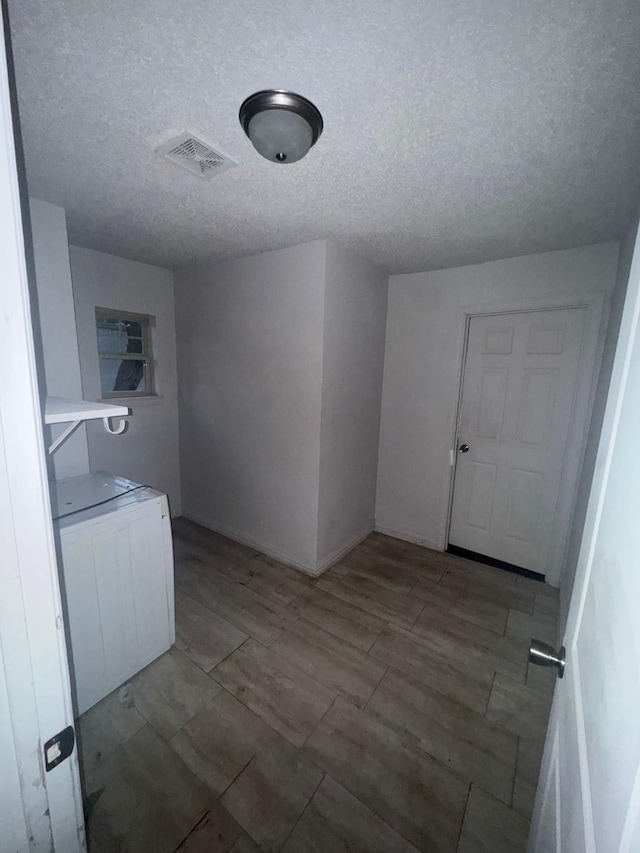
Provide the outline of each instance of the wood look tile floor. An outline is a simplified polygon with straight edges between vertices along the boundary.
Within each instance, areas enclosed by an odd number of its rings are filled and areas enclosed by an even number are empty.
[[[253,550],[180,518],[174,522],[176,594],[176,646],[80,718],[78,734],[90,853],[264,853],[271,850],[293,853],[521,853],[525,850],[554,682],[546,672],[527,667],[527,649],[531,635],[554,643],[558,609],[557,590],[515,575],[374,533],[318,579],[312,579]]]

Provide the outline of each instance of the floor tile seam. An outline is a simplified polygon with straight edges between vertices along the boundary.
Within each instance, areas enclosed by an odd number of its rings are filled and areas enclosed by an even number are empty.
[[[356,574],[375,579],[377,564],[381,565],[388,569],[395,569],[408,575],[417,582],[428,577],[421,568],[404,564],[402,559],[390,558],[383,555],[379,555],[372,560],[371,568],[368,570],[362,567],[358,568],[348,564],[344,559],[335,564],[346,570],[346,573]]]
[[[505,618],[512,608],[524,615],[533,617],[533,611],[520,610],[514,606],[511,602],[502,601],[498,600],[494,594],[494,590],[485,588],[479,590],[475,589],[464,589],[461,584],[456,590],[455,585],[443,585],[441,588],[445,595],[449,595],[453,603],[464,606],[469,606],[482,607],[487,605],[505,611]],[[418,597],[423,598],[419,594]]]
[[[277,730],[265,719],[248,705],[242,698],[237,696],[224,685],[216,681],[224,692],[233,699],[239,702],[254,716],[265,726],[269,729],[269,739],[273,737],[275,741],[281,740],[285,742],[293,749],[301,752],[301,748],[292,743],[285,735]],[[234,782],[237,777],[255,757],[259,757],[268,746],[269,741],[264,744],[264,749],[261,747],[254,752],[243,767],[241,771],[234,777]],[[225,793],[230,785],[228,785],[222,793]]]
[[[253,638],[263,646],[268,649],[272,649],[273,645],[277,642],[293,627],[300,621],[300,617],[296,616],[294,621],[289,625],[281,630],[279,634],[275,637],[268,644],[254,637]]]
[[[260,750],[253,753],[225,788],[215,797],[231,816],[235,818],[222,802],[222,799],[232,786],[240,777],[253,761],[257,759],[261,754]],[[250,835],[249,831],[241,824],[239,824],[246,833]]]
[[[413,627],[415,627],[425,608],[426,604],[426,602],[424,602],[420,608],[420,609],[408,630],[412,631]]]
[[[197,599],[193,598],[190,594],[186,594],[181,600],[187,598],[205,609],[210,614],[218,620],[221,620],[225,625],[220,627],[228,626],[234,630],[239,632],[245,636],[245,638],[240,645],[244,643],[251,635],[246,631],[239,628],[227,619],[221,616],[213,610],[207,605]],[[176,619],[176,634],[178,634],[178,623]],[[171,648],[175,648],[180,651],[175,644]],[[199,666],[196,661],[191,661]],[[208,673],[210,671],[202,670]],[[180,602],[176,602],[177,605]],[[239,649],[239,646],[235,647]]]
[[[354,578],[360,578],[369,581],[375,585],[376,589],[383,591],[385,594],[395,596],[401,599],[409,598],[415,586],[415,583],[410,590],[404,591],[389,586],[378,581],[374,575],[356,572],[354,572],[343,576],[338,580],[345,580],[348,582]]]
[[[456,706],[466,714],[471,714],[477,717],[477,724],[485,723],[490,727],[497,727],[509,736],[518,739],[520,736],[511,732],[499,723],[487,719],[484,712],[477,711],[463,704],[456,699],[443,693],[436,688],[425,684],[391,664],[389,664],[386,674],[391,673],[416,685],[432,692],[438,696],[443,698],[446,702]],[[370,713],[369,706],[373,700],[384,678],[384,675],[374,692],[363,709]],[[447,732],[453,737],[463,740],[454,730],[446,728]],[[485,751],[482,747],[470,741],[465,741],[473,748]],[[422,712],[425,719],[437,718],[438,715]],[[506,766],[512,762],[506,762],[494,755],[495,759]],[[516,755],[513,764],[516,768],[519,741],[516,745]]]
[[[378,681],[373,691],[369,697],[367,701],[361,710],[369,712],[369,706],[379,689],[382,682],[387,674],[391,668],[391,664],[386,664],[382,675]]]
[[[262,645],[259,640],[249,634],[246,640],[244,640],[232,651],[207,672],[207,674],[212,681],[224,690],[226,689],[224,685],[214,675],[215,670],[224,663],[229,660],[229,658],[237,652],[251,640]],[[268,646],[264,646],[264,648],[268,648]]]
[[[487,700],[485,709],[483,714],[484,718],[488,720],[487,716],[494,688],[497,672],[494,671],[494,674],[492,680],[490,689]],[[517,750],[516,752],[516,760],[517,758]],[[495,723],[499,726],[501,724]],[[489,722],[495,722],[494,720]]]
[[[423,648],[428,655],[435,659],[434,663],[428,663],[425,667],[437,674],[437,663],[442,662],[452,670],[454,675],[474,681],[484,694],[485,687],[484,683],[474,678],[474,674],[477,670],[470,661],[464,670],[459,664],[459,659],[454,656],[445,655],[435,650],[418,635],[414,634],[408,639],[414,639],[418,641],[416,645]],[[488,701],[496,672],[495,668],[486,666],[483,671],[487,675],[491,672],[491,683],[486,687]],[[376,662],[380,662],[388,666],[395,666],[378,655],[372,647],[367,654],[371,656]],[[391,624],[387,627],[391,631],[401,626]],[[410,630],[400,628],[410,634]],[[408,677],[412,678],[411,674],[405,673]],[[404,674],[402,670],[396,666],[399,671]],[[437,689],[426,685],[440,693]]]
[[[479,648],[483,654],[488,654],[496,657],[505,663],[513,666],[517,666],[518,662],[510,658],[501,651],[492,648],[488,640],[468,640],[453,633],[443,633],[438,635],[451,640],[458,645],[471,645],[472,647]],[[409,631],[419,639],[427,643],[430,642],[416,630],[417,622]],[[500,635],[496,633],[496,637],[504,637],[504,635]],[[475,623],[466,623],[470,625]]]
[[[367,615],[373,616],[387,623],[391,621],[372,610],[368,610],[359,604],[355,604],[351,601],[338,594],[332,590],[322,590],[327,594],[332,595],[339,600],[362,611]]]
[[[253,578],[246,580],[242,580],[231,576],[232,583],[237,586],[241,587],[259,595],[271,602],[285,609],[286,609],[302,595],[309,591],[311,587],[307,587],[295,595],[293,599],[284,604],[281,594],[269,592],[265,593],[254,587],[250,582]],[[271,584],[271,581],[265,581],[265,586]]]
[[[326,713],[338,697],[342,694],[334,688],[327,685],[314,676],[310,676],[270,646],[266,646],[258,640],[250,636],[248,640],[228,655],[225,661],[246,644],[249,640],[253,640],[264,649],[275,655],[286,664],[294,668],[305,679],[310,679],[320,686],[334,695],[329,705],[318,722],[323,718]],[[208,674],[221,688],[226,690],[236,699],[267,724],[271,728],[276,731],[263,717],[250,707],[243,697],[237,696],[227,689],[213,674],[217,667]],[[301,748],[292,743],[283,733],[277,732],[280,736],[285,738],[295,748]],[[302,745],[306,744],[307,737]]]
[[[310,666],[310,670],[313,670],[313,674],[300,669],[298,665],[292,661],[292,659],[281,654],[276,650],[271,647],[271,650],[304,674],[317,682],[325,688],[338,696],[342,696],[346,700],[353,702],[353,704],[360,708],[360,705],[357,705],[353,694],[349,695],[340,687],[330,684],[320,675],[316,674],[314,668]],[[379,666],[378,662],[371,660],[371,663]]]
[[[420,737],[410,730],[400,725],[396,728],[385,718],[380,717],[373,711],[366,711],[372,718],[395,734],[399,739],[402,746],[418,757],[425,757],[430,761],[465,785],[476,785],[507,807],[511,804],[502,800],[496,793],[488,791],[479,783],[462,770],[452,766],[424,746]],[[512,790],[514,782],[515,762],[513,770],[503,761],[493,755],[494,760],[505,768],[511,775],[510,786]],[[475,745],[465,741],[473,749]]]
[[[380,662],[373,659],[370,654],[370,650],[385,628],[382,628],[370,645],[366,650],[361,647],[356,645],[343,637],[335,634],[323,626],[311,621],[303,616],[299,616],[293,624],[271,643],[269,647],[273,650],[273,645],[290,633],[295,636],[296,632],[290,630],[300,623],[306,623],[314,628],[324,632],[335,640],[347,647],[347,651],[352,650],[362,655],[376,665],[380,667]],[[333,652],[328,646],[324,647],[329,652]]]
[[[383,627],[379,630],[378,636],[381,634],[385,627],[387,627],[389,623],[389,620],[386,620],[379,616],[371,612],[366,610],[358,605],[343,598],[326,589],[319,589],[319,591],[326,595],[330,596],[343,604],[346,604],[351,607],[360,612],[363,616],[368,617],[374,616],[377,619],[384,622]],[[368,628],[368,630],[374,631],[376,629]],[[327,631],[328,634],[333,632]],[[375,643],[375,639],[371,644]],[[323,627],[322,625],[317,627]],[[339,636],[338,639],[342,639]],[[286,606],[290,607],[291,605]],[[323,630],[327,630],[326,628]]]
[[[252,638],[260,642],[259,638],[249,631],[246,627],[242,627],[234,621],[228,616],[223,616],[211,607],[207,607],[216,617],[224,620],[234,628],[247,636],[247,638]],[[241,605],[231,600],[227,597],[223,597],[223,601],[240,611],[244,612],[245,608]],[[277,635],[278,637],[287,629],[279,627],[281,626],[267,618],[265,621],[275,630],[280,629],[280,633]],[[201,598],[196,598],[197,602],[207,606]],[[260,620],[262,618],[256,616],[256,619]],[[277,638],[276,636],[272,642]]]
[[[285,610],[290,608],[302,597],[310,591],[308,590],[316,587],[311,587],[304,590],[297,595],[289,602],[284,606]]]
[[[467,815],[472,785],[474,783],[470,783],[468,789],[467,796],[458,834],[458,839],[456,845],[456,851],[459,851],[460,845],[462,840],[462,836],[465,819]]]
[[[207,809],[204,813],[196,822],[182,839],[179,843],[174,849],[174,853],[177,853],[189,837],[210,812],[210,809]]]
[[[440,758],[434,755],[421,746],[419,737],[409,730],[404,728],[400,731],[387,721],[366,708],[360,708],[350,701],[341,697],[354,708],[357,714],[362,713],[372,722],[383,727],[395,738],[402,749],[409,752],[420,760],[422,758],[432,763],[442,772],[465,785],[476,784],[461,772],[448,765]],[[309,740],[315,732],[315,728],[300,748],[302,752],[307,746]],[[330,771],[322,765],[318,765],[329,775]],[[381,818],[372,806],[367,807]],[[349,789],[351,793],[359,799],[354,792]],[[502,803],[503,801],[491,794]],[[345,787],[349,787],[342,782]],[[400,834],[400,830],[395,830]]]
[[[465,772],[450,765],[423,745],[421,738],[411,730],[399,724],[397,729],[389,720],[378,715],[367,707],[359,710],[365,712],[371,718],[386,728],[398,737],[402,746],[418,756],[423,756],[432,762],[464,784],[469,785],[473,784],[509,808],[510,802],[506,802],[496,794],[485,789],[483,785],[469,777]],[[510,785],[512,790],[515,780],[516,759],[513,763],[504,761],[499,757],[493,754],[492,760],[506,769],[511,777]],[[484,752],[483,748],[468,741],[462,741],[466,745],[480,752]],[[447,730],[448,734],[453,738],[459,739],[455,733]]]
[[[134,702],[133,706],[151,728],[160,738],[164,742],[168,744],[172,738],[206,706],[216,696],[212,697],[202,704],[199,704],[195,712],[174,731],[166,735],[159,730],[135,702],[135,690],[134,693]],[[174,644],[166,654],[170,652],[177,654],[183,658],[187,663],[197,667],[199,672],[209,678],[211,674],[205,672],[183,652],[179,649]],[[151,667],[157,661],[153,661],[145,669]],[[135,679],[135,675],[129,682],[125,682],[125,684],[130,683]],[[213,679],[214,683],[221,687],[217,681]]]
[[[340,577],[348,579],[352,577],[362,578],[370,581],[382,590],[403,597],[409,597],[415,586],[415,584],[409,589],[402,590],[379,581],[373,574],[356,571],[349,572],[351,573]]]
[[[506,599],[511,596],[511,592],[487,583],[479,579],[475,580],[468,580],[445,573],[439,582],[440,588],[453,596],[457,593],[464,593],[473,598],[477,598],[507,608],[509,605],[505,603]]]
[[[300,746],[296,748],[308,758],[310,757],[303,752],[307,746],[309,741],[313,736],[322,724],[325,718],[333,708],[337,700],[340,698],[346,701],[350,701],[345,699],[339,694],[336,695],[330,704],[322,715],[318,720],[309,734],[305,739]],[[320,769],[324,769],[320,764]]]
[[[308,615],[298,615],[296,621],[279,636],[282,636],[299,621],[303,621],[308,623],[330,635],[330,636],[356,650],[368,655],[370,650],[389,623],[385,622],[382,628],[377,632],[372,628],[365,626],[371,633],[375,633],[375,636],[369,645],[366,649],[353,643],[342,636],[330,630],[326,625],[321,625],[308,617]],[[367,616],[372,615],[357,608],[363,615]],[[276,643],[280,637],[272,642]]]
[[[408,593],[400,593],[378,584],[370,578],[359,575],[354,576],[359,577],[370,581],[375,584],[378,589],[388,594],[394,595],[404,600],[404,599],[408,598]],[[350,577],[346,575],[338,579],[333,585],[334,588],[339,587],[339,581],[345,581],[349,582]],[[385,602],[379,602],[390,610],[394,610],[394,608],[383,603]],[[339,598],[342,597],[333,593],[328,594],[335,594],[335,597]],[[398,613],[398,618],[403,615]],[[347,599],[341,598],[348,603]],[[406,617],[408,621],[410,617]],[[358,594],[356,589],[355,594]],[[330,591],[326,590],[324,591],[328,592]],[[353,606],[359,606],[358,604]],[[364,609],[362,606],[360,609]],[[372,612],[371,610],[366,612]]]
[[[420,850],[411,839],[406,836],[400,828],[393,825],[376,810],[372,803],[365,802],[359,794],[354,791],[347,780],[339,781],[327,770],[322,765],[320,769],[324,770],[326,776],[334,781],[342,787],[363,806],[387,826],[404,841],[417,850]],[[306,748],[306,741],[304,745],[301,749]],[[430,853],[425,850],[424,853]]]
[[[311,676],[277,650],[273,648],[273,644],[277,642],[283,636],[287,633],[289,629],[285,629],[278,638],[274,639],[271,644],[266,645],[256,638],[249,637],[248,640],[252,639],[262,647],[278,657],[282,661],[292,667],[305,678],[310,678],[315,681],[323,687],[338,695],[335,689],[325,684],[316,676]],[[245,645],[245,641],[229,654],[225,660]]]
[[[299,816],[287,834],[279,849],[282,850],[285,846],[298,825],[302,820],[318,790],[324,780],[328,776],[327,772],[320,767],[317,767],[322,774],[320,780],[309,798],[305,804],[303,809]]]
[[[216,589],[214,593],[229,602],[231,594],[234,590],[246,592],[249,599],[257,600],[257,603],[273,607],[278,607],[283,611],[287,609],[287,605],[284,605],[262,594],[246,584],[239,581],[214,569],[214,571],[219,576],[217,580],[222,589]],[[217,581],[213,579],[214,584]],[[235,603],[231,600],[231,604]]]
[[[497,631],[487,625],[483,625],[472,621],[468,617],[464,612],[464,607],[460,612],[460,608],[453,608],[446,606],[442,609],[445,613],[451,610],[451,614],[471,625],[482,628],[493,633],[497,636],[508,636],[505,634],[508,617],[508,611],[505,615],[505,624],[502,631]],[[423,596],[417,596],[418,599],[423,600],[425,604],[423,607],[427,605],[435,606],[435,600],[428,598],[423,598]],[[507,611],[511,608],[505,608]]]
[[[514,801],[516,778],[523,778],[521,774],[519,774],[520,756],[521,748],[523,737],[522,735],[518,735],[518,747],[517,749],[513,783],[512,798],[512,806]]]
[[[128,742],[146,727],[148,726],[152,732],[164,740],[143,714],[139,711],[140,715],[144,721],[143,725],[130,735],[123,740],[115,744],[111,750],[106,754],[101,752],[100,757],[101,762],[100,771],[104,770],[105,767],[109,767],[115,758]],[[85,782],[87,775],[85,771],[81,745],[82,738],[76,735],[76,748],[78,752],[78,762],[81,776],[83,800],[85,795],[85,784],[88,788],[88,783]]]
[[[458,701],[449,694],[430,683],[421,681],[411,674],[402,670],[398,665],[388,661],[381,657],[376,657],[375,653],[369,653],[373,657],[374,661],[388,667],[393,667],[399,671],[401,675],[407,676],[416,680],[423,686],[452,701]],[[479,683],[477,683],[479,688],[477,695],[482,698],[482,702],[488,704],[490,696],[491,685],[486,688],[486,698],[485,695],[485,688]],[[434,666],[428,666],[428,670],[434,674],[434,681],[438,684],[438,677],[441,675]],[[464,679],[465,673],[456,670],[454,676],[457,675]],[[462,706],[474,712],[476,709],[472,708],[467,705]]]
[[[402,834],[400,830],[395,827],[377,812],[371,805],[367,805],[345,782],[340,782],[333,777],[330,772],[320,768],[324,774],[313,795],[305,807],[305,812],[311,803],[319,787],[325,779],[329,779],[335,784],[340,786],[356,800],[365,810],[369,812],[387,828],[392,833],[396,835],[417,851],[419,851],[415,844]],[[302,815],[296,824],[300,822]],[[327,853],[332,853],[332,851],[327,851]],[[289,835],[293,834],[293,830]]]
[[[385,621],[383,626],[378,633],[377,631],[375,638],[372,641],[365,653],[368,655],[371,653],[371,650],[382,634],[385,630],[389,628],[391,623]]]

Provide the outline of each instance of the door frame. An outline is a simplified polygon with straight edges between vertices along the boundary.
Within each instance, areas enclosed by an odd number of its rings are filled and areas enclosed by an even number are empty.
[[[599,294],[588,294],[583,296],[539,299],[535,300],[461,305],[458,312],[459,344],[458,367],[458,391],[452,420],[449,467],[449,485],[446,520],[443,529],[442,550],[447,551],[453,506],[453,494],[457,457],[457,444],[470,322],[472,318],[568,309],[584,309],[585,321],[576,388],[573,400],[567,449],[563,463],[558,505],[546,573],[546,582],[554,586],[559,585],[566,563],[569,544],[569,535],[574,514],[591,415],[599,374],[608,320],[610,297]],[[563,525],[558,519],[567,519]]]
[[[0,448],[0,642],[0,750],[3,762],[0,774],[0,798],[11,805],[3,819],[3,837],[13,850],[57,850],[78,853],[86,849],[77,751],[46,773],[43,744],[73,723],[73,711],[45,456],[42,413],[36,366],[22,212],[16,156],[16,144],[5,40],[0,32],[0,266],[2,270],[0,357]],[[0,26],[6,25],[6,6],[0,6]]]

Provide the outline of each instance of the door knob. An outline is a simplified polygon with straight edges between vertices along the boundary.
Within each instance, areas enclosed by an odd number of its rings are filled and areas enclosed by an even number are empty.
[[[556,668],[558,677],[562,678],[564,674],[565,664],[565,647],[562,645],[558,652],[550,645],[532,638],[529,649],[529,662],[537,665]]]
[[[467,444],[461,444],[459,448],[459,452],[462,453],[467,453],[469,450],[469,445]]]

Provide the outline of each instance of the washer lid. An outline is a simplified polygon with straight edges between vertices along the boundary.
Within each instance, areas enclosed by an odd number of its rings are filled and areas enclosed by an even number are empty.
[[[81,475],[52,483],[51,494],[53,520],[94,507],[119,497],[135,489],[140,489],[141,485],[125,478],[101,472]]]

